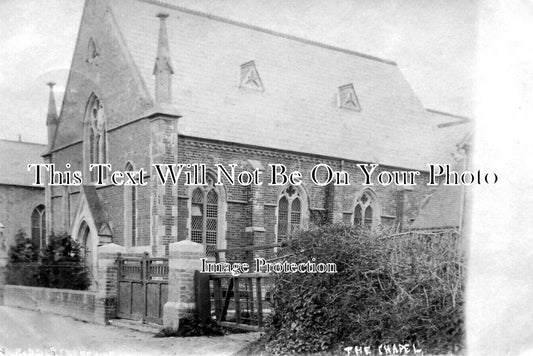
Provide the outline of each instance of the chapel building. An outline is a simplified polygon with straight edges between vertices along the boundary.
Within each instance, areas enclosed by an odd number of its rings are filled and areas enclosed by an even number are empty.
[[[95,266],[97,247],[109,243],[122,245],[132,252],[147,252],[155,256],[167,255],[169,243],[188,239],[204,245],[208,256],[216,249],[270,244],[282,241],[297,229],[328,223],[382,225],[397,231],[408,229],[416,218],[422,205],[436,189],[426,186],[428,163],[453,163],[451,140],[458,144],[470,127],[469,120],[424,108],[394,62],[179,7],[163,1],[137,0],[86,0],[60,116],[48,123],[49,143],[44,159],[59,170],[82,171],[84,182],[82,186],[46,186],[47,235],[67,232],[82,244],[87,262]],[[236,172],[259,169],[268,174],[268,164],[285,164],[288,171],[300,170],[304,176],[302,185],[269,186],[215,185],[215,164],[236,164]],[[160,184],[153,164],[179,164],[205,163],[208,169],[206,185],[185,186],[183,176],[177,184]],[[379,185],[362,186],[364,177],[357,164],[378,163],[378,170],[420,170],[416,186]],[[111,164],[113,170],[144,170],[145,186],[118,186],[111,184],[108,173],[102,186],[94,184],[98,177],[89,170],[89,164]],[[311,168],[321,163],[350,174],[351,186],[315,185],[309,180]],[[320,170],[319,179],[325,179],[325,170]],[[442,126],[445,121],[454,125]]]

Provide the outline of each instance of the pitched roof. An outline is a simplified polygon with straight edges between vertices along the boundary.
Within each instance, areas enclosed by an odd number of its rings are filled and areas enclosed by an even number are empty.
[[[341,158],[407,168],[427,170],[426,164],[435,160],[435,127],[428,124],[428,115],[395,64],[389,61],[243,24],[156,1],[140,0],[115,0],[107,2],[149,93],[154,94],[153,68],[157,51],[159,21],[155,16],[162,11],[168,13],[167,26],[171,57],[175,73],[173,77],[173,101],[183,115],[179,124],[180,135],[190,136]],[[241,65],[253,60],[265,91],[252,90],[240,87]],[[353,83],[361,111],[338,108],[338,87]]]
[[[34,181],[34,171],[29,172],[26,165],[34,163],[43,163],[41,156],[45,151],[47,146],[45,145],[25,142],[5,140],[0,140],[0,184],[27,186],[31,186]]]

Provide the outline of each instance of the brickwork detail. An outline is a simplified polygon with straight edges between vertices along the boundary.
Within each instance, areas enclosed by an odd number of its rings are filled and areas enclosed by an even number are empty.
[[[178,119],[171,119],[155,118],[150,121],[150,161],[151,159],[150,171],[151,178],[150,182],[151,192],[150,202],[151,217],[150,228],[152,239],[151,243],[152,247],[152,253],[155,255],[168,255],[168,244],[177,241],[177,237],[171,233],[177,228],[177,223],[178,187],[169,180],[163,185],[159,180],[154,164],[178,164]]]

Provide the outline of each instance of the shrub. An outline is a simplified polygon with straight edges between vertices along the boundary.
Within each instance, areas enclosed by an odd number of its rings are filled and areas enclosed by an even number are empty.
[[[174,336],[179,337],[202,336],[220,336],[224,335],[222,328],[213,320],[201,321],[194,317],[188,317],[180,319],[178,329],[166,328],[163,329],[153,337],[172,337]]]
[[[294,254],[294,262],[305,262],[314,258],[316,262],[334,262],[337,266],[337,274],[323,274],[301,273],[275,275],[274,300],[274,312],[267,328],[266,350],[273,353],[307,353],[323,351],[342,345],[363,345],[376,347],[382,344],[412,343],[425,351],[440,352],[456,351],[462,346],[463,332],[463,280],[461,257],[456,250],[457,236],[451,234],[433,237],[414,235],[405,235],[392,238],[362,228],[343,226],[327,226],[301,232],[288,243]]]
[[[34,286],[38,285],[37,274],[37,269],[38,253],[37,249],[33,244],[31,239],[27,238],[26,234],[21,229],[15,236],[15,244],[10,247],[8,251],[8,262],[6,269],[5,276],[7,284],[20,285]]]
[[[91,283],[81,255],[79,244],[66,234],[56,236],[51,236],[47,245],[42,251],[39,267],[39,284],[44,287],[83,290],[88,289]]]

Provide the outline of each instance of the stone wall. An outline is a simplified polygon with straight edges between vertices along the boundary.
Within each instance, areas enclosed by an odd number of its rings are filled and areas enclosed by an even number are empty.
[[[95,290],[85,291],[12,285],[4,285],[0,278],[0,305],[17,307],[68,316],[76,319],[99,324],[107,324],[109,320],[116,317],[117,295],[117,275],[116,260],[119,255],[125,251],[124,247],[114,244],[109,244],[98,247],[97,253],[98,259],[98,267],[96,274]],[[0,265],[0,272],[4,271]]]
[[[97,292],[47,288],[10,285],[4,285],[4,305],[45,312],[71,317],[75,319],[94,323],[96,320],[95,314],[96,306]]]

